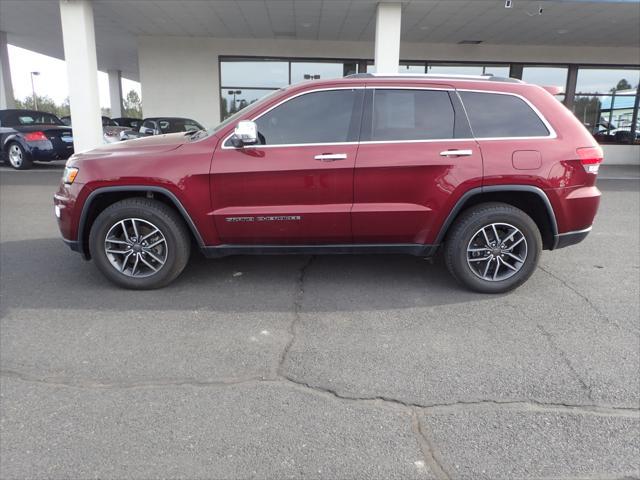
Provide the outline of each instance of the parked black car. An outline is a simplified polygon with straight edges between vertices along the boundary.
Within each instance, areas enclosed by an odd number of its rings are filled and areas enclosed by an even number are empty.
[[[102,117],[101,115],[101,122],[103,127],[108,126],[119,126],[119,124],[115,122],[115,120],[103,115]],[[70,126],[71,126],[72,122],[71,120],[71,116],[67,115],[65,116],[60,117],[60,119],[65,125]]]
[[[170,133],[185,132],[195,130],[204,130],[203,126],[194,120],[188,118],[176,117],[150,117],[144,119],[138,131],[134,130],[129,130],[122,132],[121,137],[123,140],[137,138],[143,136],[157,135]]]
[[[64,125],[58,117],[50,113],[31,110],[14,110],[0,110],[0,150],[2,158],[14,168],[21,170],[31,168],[33,161],[49,161],[61,159],[66,159],[74,153],[73,144],[72,129]]]
[[[126,117],[113,118],[117,125],[124,127],[128,127],[129,129],[133,129],[138,130],[142,124],[143,120],[138,118]]]
[[[107,144],[117,142],[121,140],[121,133],[128,129],[126,127],[120,126],[112,119],[106,116],[101,116],[101,120],[103,132],[103,141]],[[59,119],[67,126],[72,126],[71,116],[64,116]]]

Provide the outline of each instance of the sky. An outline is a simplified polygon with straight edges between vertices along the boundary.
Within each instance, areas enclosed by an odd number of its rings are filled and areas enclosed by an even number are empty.
[[[21,100],[32,94],[30,72],[35,71],[41,72],[39,76],[34,76],[35,93],[40,96],[49,96],[58,104],[62,103],[68,95],[67,76],[67,68],[64,61],[27,50],[8,44],[8,50],[12,81],[15,98]],[[98,72],[100,107],[110,107],[108,84],[108,75],[104,72]],[[140,95],[140,83],[123,78],[122,83],[123,96],[132,89],[136,90]]]

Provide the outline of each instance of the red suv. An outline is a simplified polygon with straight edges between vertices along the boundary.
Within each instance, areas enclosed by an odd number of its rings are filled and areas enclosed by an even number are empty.
[[[120,286],[144,290],[166,285],[182,273],[194,244],[209,258],[240,254],[287,254],[401,253],[429,257],[442,249],[448,269],[458,281],[477,292],[505,292],[522,284],[535,270],[541,250],[561,248],[581,241],[590,232],[601,194],[595,184],[603,152],[585,128],[547,89],[512,79],[489,77],[382,76],[362,74],[338,80],[308,82],[279,90],[231,116],[213,130],[162,135],[109,145],[75,155],[69,160],[55,200],[55,211],[65,243],[88,259],[92,257],[104,275]]]

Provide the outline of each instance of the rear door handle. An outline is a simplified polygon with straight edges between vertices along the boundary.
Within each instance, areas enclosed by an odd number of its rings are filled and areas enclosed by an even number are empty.
[[[327,162],[339,160],[343,160],[347,158],[347,154],[343,153],[332,154],[328,153],[326,154],[321,154],[314,156],[315,160],[323,161]]]
[[[473,154],[472,150],[459,150],[454,149],[450,150],[447,150],[440,152],[440,156],[470,156]]]

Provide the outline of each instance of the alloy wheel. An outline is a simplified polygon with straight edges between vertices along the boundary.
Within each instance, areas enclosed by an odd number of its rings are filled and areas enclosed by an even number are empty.
[[[21,168],[23,161],[23,153],[21,149],[18,145],[14,143],[9,148],[8,157],[9,155],[9,160],[11,164],[14,168]]]
[[[467,247],[467,263],[472,272],[481,279],[493,282],[505,280],[511,277],[520,271],[526,260],[528,251],[526,238],[520,229],[510,224],[504,223],[492,223],[482,227],[472,237]]]
[[[149,221],[137,218],[126,218],[115,223],[108,231],[104,242],[105,253],[112,266],[119,272],[129,277],[139,278],[148,277],[157,273],[166,264],[168,253],[168,247],[166,239],[161,230]]]

